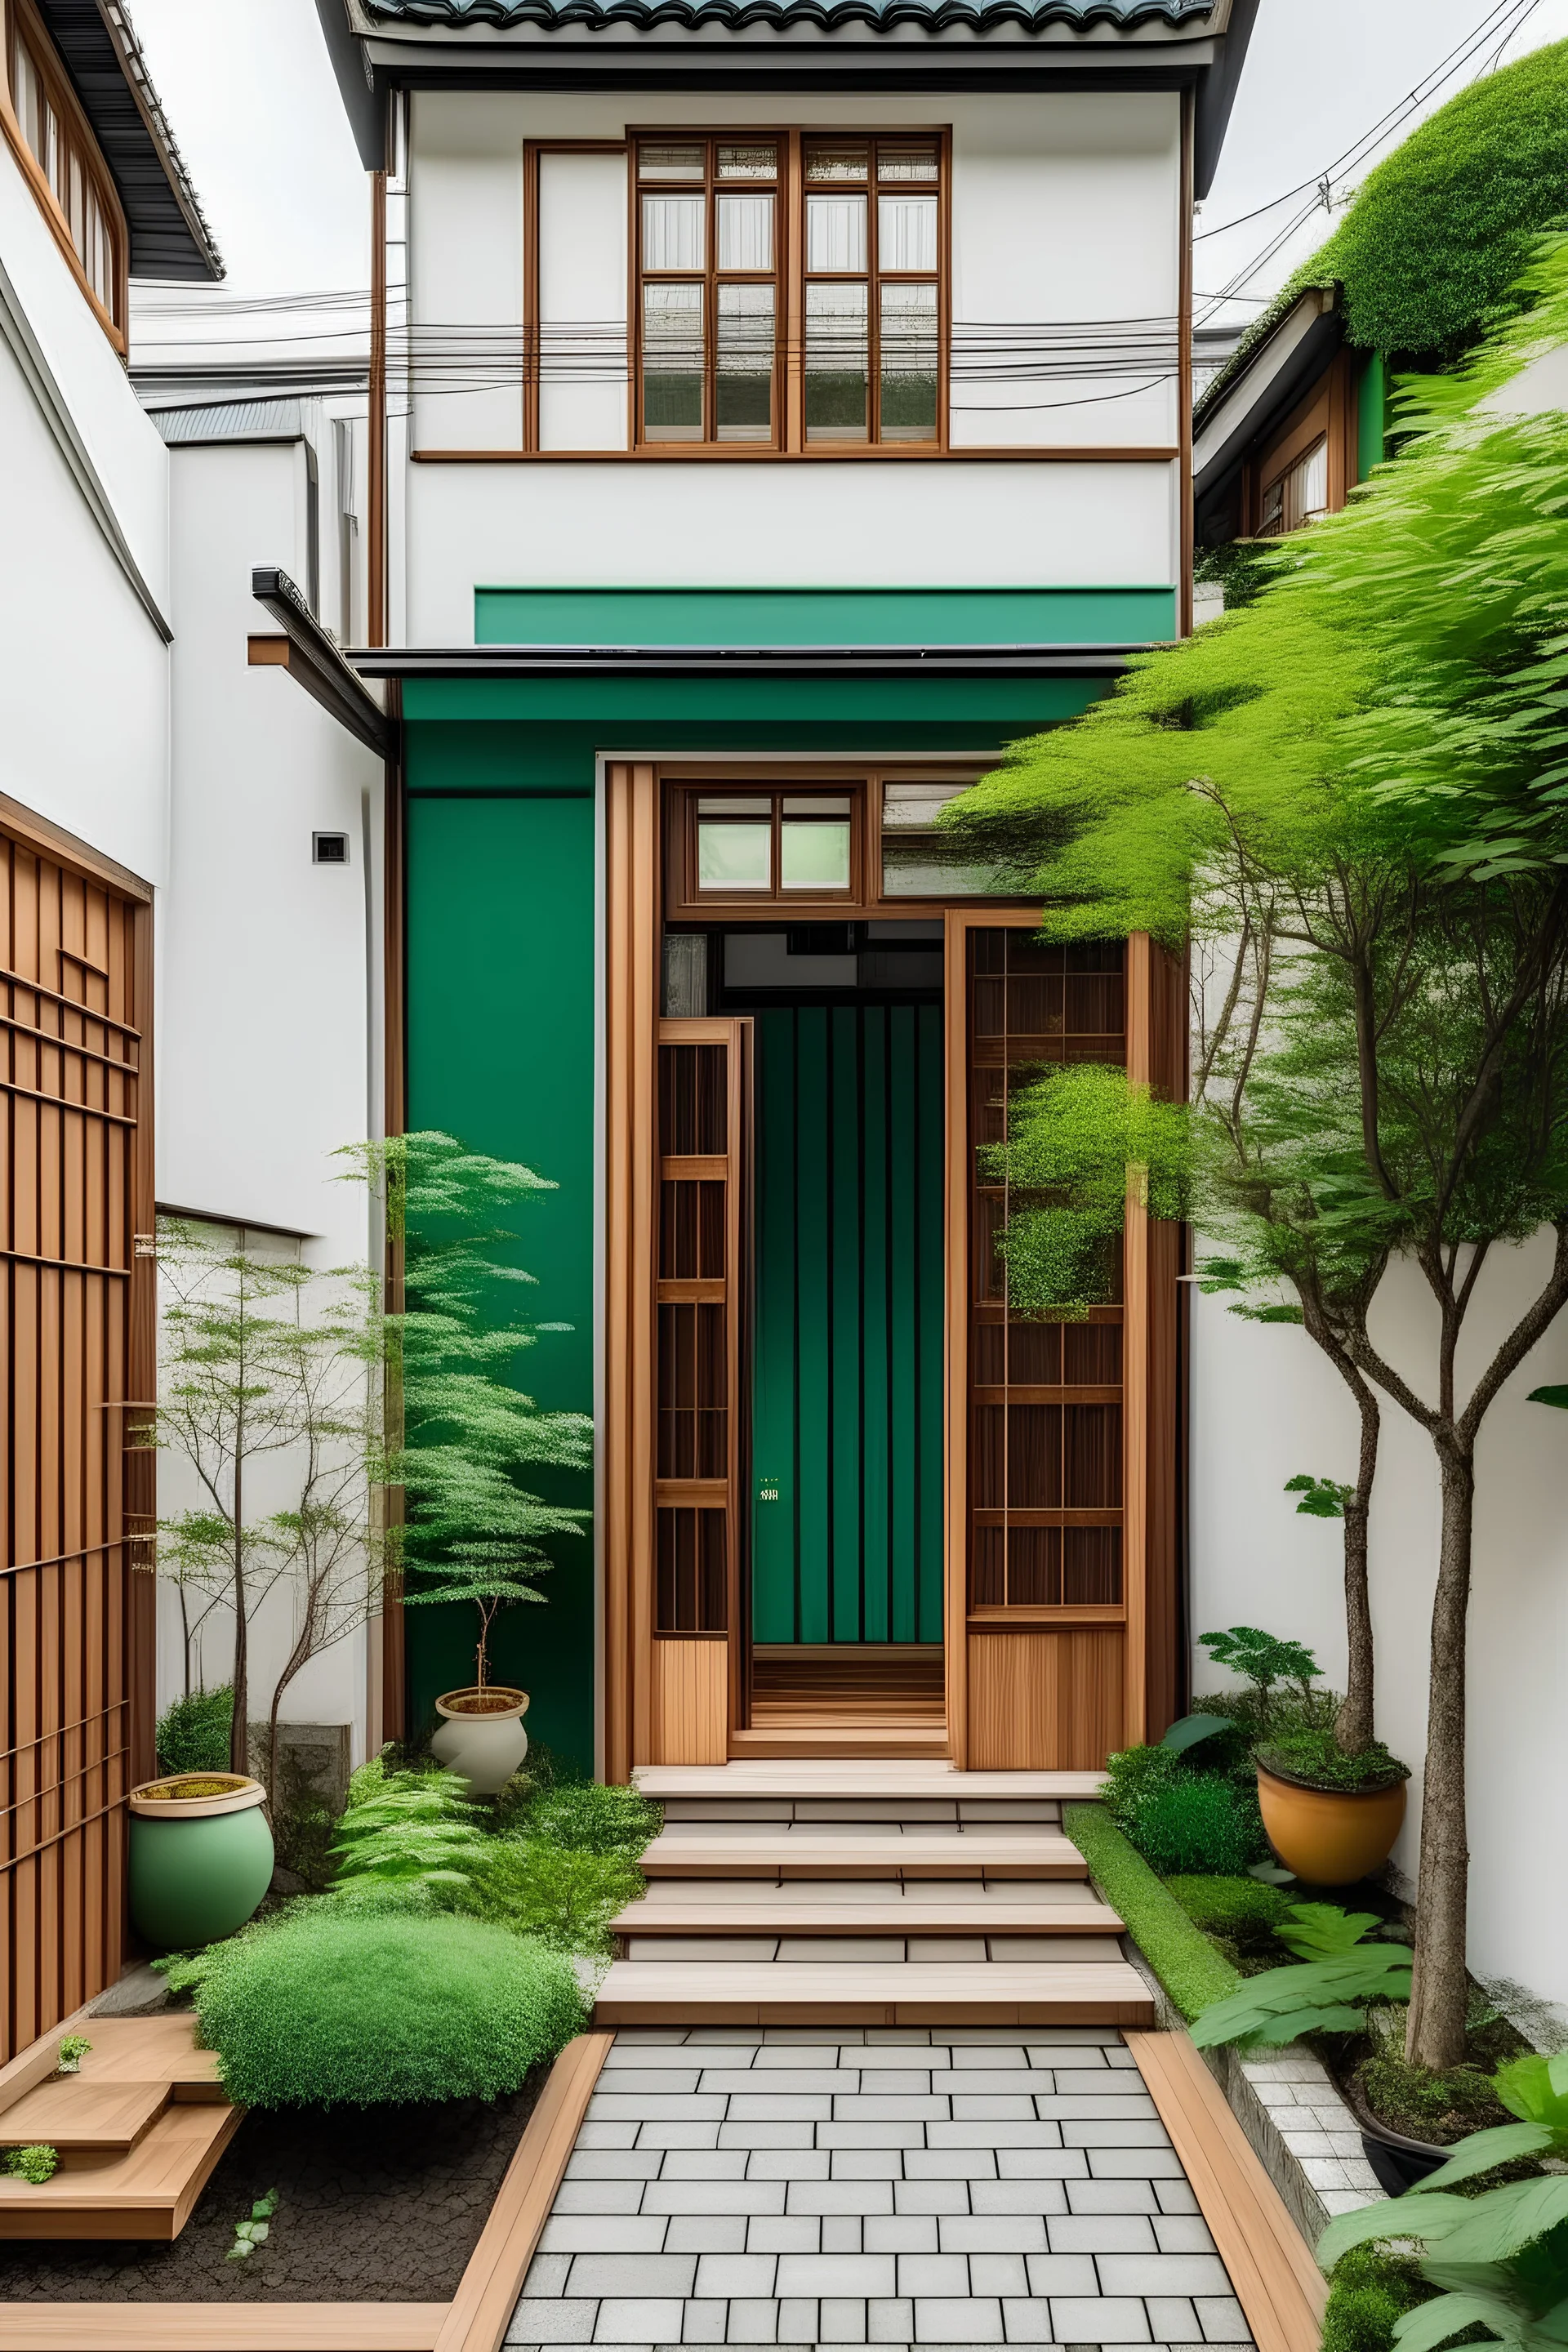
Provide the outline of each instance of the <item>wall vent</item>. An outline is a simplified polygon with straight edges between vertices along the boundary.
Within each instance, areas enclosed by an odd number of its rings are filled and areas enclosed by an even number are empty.
[[[312,863],[342,866],[349,862],[349,836],[343,832],[317,832],[312,835]]]

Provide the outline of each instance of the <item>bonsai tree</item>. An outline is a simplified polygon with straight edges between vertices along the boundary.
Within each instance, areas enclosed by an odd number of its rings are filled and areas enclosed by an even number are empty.
[[[592,1421],[582,1414],[542,1411],[510,1381],[520,1355],[559,1324],[533,1324],[519,1317],[510,1300],[534,1279],[503,1254],[518,1236],[503,1219],[533,1194],[554,1186],[526,1167],[469,1151],[451,1136],[429,1131],[350,1149],[355,1171],[383,1188],[394,1307],[384,1317],[382,1347],[389,1399],[389,1442],[381,1474],[405,1508],[387,1510],[408,1606],[470,1602],[477,1612],[476,1689],[489,1687],[489,1638],[500,1610],[542,1601],[535,1582],[552,1565],[545,1538],[581,1536],[584,1511],[542,1500],[527,1483],[540,1468],[580,1470],[591,1460]]]
[[[1522,291],[1534,309],[1500,328],[1474,362],[1405,405],[1405,451],[1352,507],[1286,545],[1279,572],[1245,610],[1138,665],[1126,687],[1072,728],[1026,746],[975,797],[967,821],[988,843],[1031,841],[1050,935],[1229,936],[1248,908],[1264,928],[1244,1031],[1248,1156],[1222,1159],[1217,1186],[1257,1244],[1223,1277],[1258,1288],[1282,1235],[1277,1274],[1294,1283],[1296,1247],[1338,1252],[1358,1279],[1336,1285],[1332,1339],[1361,1378],[1407,1411],[1432,1440],[1443,1507],[1433,1614],[1410,2059],[1440,2069],[1463,2056],[1466,2007],[1465,1692],[1477,1440],[1493,1402],[1568,1300],[1568,816],[1556,693],[1568,583],[1558,499],[1568,459],[1568,417],[1489,410],[1485,400],[1534,355],[1568,341],[1568,250],[1549,248]],[[1491,1254],[1546,1228],[1553,1235],[1549,1266],[1461,1393],[1457,1358]],[[1365,1310],[1392,1254],[1415,1266],[1437,1309],[1426,1378],[1390,1362],[1370,1339]]]

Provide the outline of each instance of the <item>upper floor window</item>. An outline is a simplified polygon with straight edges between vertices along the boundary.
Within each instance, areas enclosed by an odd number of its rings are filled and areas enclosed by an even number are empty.
[[[936,136],[776,135],[646,138],[636,142],[639,445],[938,444],[942,319],[942,147]]]
[[[1325,436],[1315,442],[1262,490],[1258,536],[1280,536],[1317,519],[1328,511],[1328,443]]]
[[[88,122],[39,20],[26,0],[10,0],[7,68],[11,110],[21,140],[37,171],[35,192],[59,240],[72,255],[82,280],[107,320],[118,331],[123,331],[125,240],[120,206]]]

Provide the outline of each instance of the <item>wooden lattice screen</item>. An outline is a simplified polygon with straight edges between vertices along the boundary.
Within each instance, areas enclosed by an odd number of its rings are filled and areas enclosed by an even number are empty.
[[[135,1404],[151,1397],[155,1360],[151,1075],[152,894],[130,876],[55,838],[10,803],[0,803],[0,1379],[8,1443],[0,1575],[0,2061],[37,2037],[117,1977],[125,1948],[126,1790],[152,1771],[153,1578],[138,1568],[133,1536],[153,1511],[153,1454],[127,1447]]]

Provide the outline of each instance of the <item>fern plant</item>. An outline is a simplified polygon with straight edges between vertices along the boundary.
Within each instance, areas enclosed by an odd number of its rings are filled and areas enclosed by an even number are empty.
[[[1205,2011],[1193,2026],[1193,2040],[1202,2049],[1228,2043],[1280,2045],[1308,2032],[1361,2030],[1366,2004],[1408,2001],[1410,1996],[1412,1955],[1406,1945],[1363,1942],[1369,1930],[1382,1924],[1374,1914],[1347,1914],[1333,1905],[1299,1905],[1274,1931],[1291,1948],[1307,1956],[1302,1964],[1272,1969],[1245,1980],[1237,1991]]]
[[[459,1797],[449,1776],[441,1773],[389,1775],[361,1802],[344,1811],[331,1851],[338,1864],[331,1893],[340,1900],[391,1895],[432,1907],[464,1907],[462,1899],[483,1867],[485,1848],[490,1843],[479,1823],[479,1809]]]

